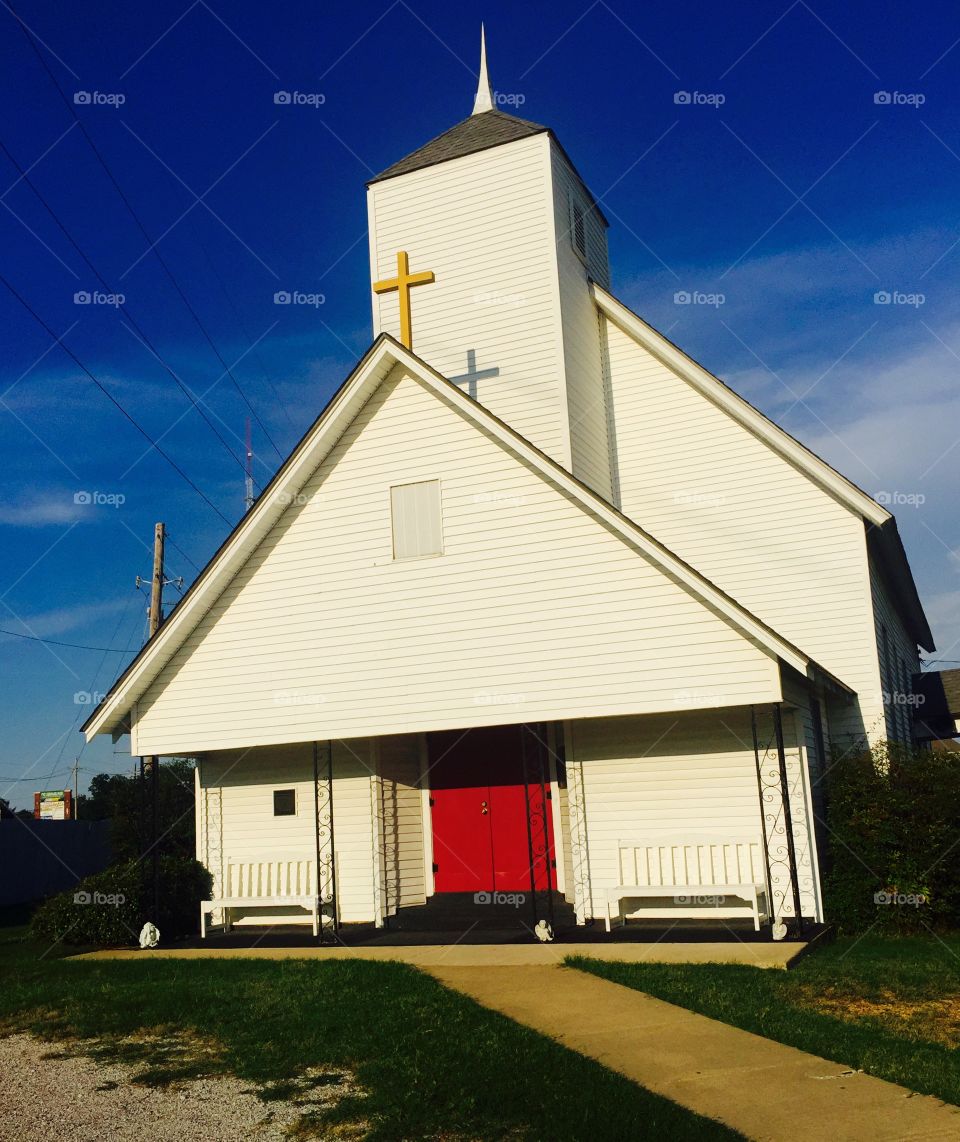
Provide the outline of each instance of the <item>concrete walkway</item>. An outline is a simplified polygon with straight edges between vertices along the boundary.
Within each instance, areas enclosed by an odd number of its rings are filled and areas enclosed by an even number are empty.
[[[121,949],[100,951],[73,957],[77,959],[210,958],[263,959],[336,959],[395,960],[426,969],[442,966],[475,967],[559,966],[568,955],[582,955],[597,959],[626,962],[699,963],[739,963],[757,967],[783,969],[789,967],[807,948],[803,943],[753,943],[747,942],[685,943],[536,944],[470,944],[460,943],[400,946],[318,947],[264,947],[234,948],[219,946],[214,938],[207,946],[199,948],[159,948],[148,951]]]
[[[447,965],[426,969],[442,983],[600,1063],[694,1111],[719,1120],[752,1139],[779,1142],[825,1138],[833,1142],[899,1142],[960,1139],[960,1109],[893,1084],[855,1072],[821,1058],[744,1031],[572,968],[552,966],[486,966],[481,968]]]

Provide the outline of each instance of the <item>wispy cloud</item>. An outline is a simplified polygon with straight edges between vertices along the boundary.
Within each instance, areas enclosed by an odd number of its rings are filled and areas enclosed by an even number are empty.
[[[126,597],[115,599],[63,607],[21,616],[17,620],[9,616],[3,623],[11,629],[21,629],[23,633],[37,637],[52,638],[72,632],[116,615],[127,608],[130,600]],[[0,641],[6,642],[15,641],[8,636],[0,636]]]
[[[83,518],[83,505],[76,503],[74,499],[74,492],[42,492],[24,493],[11,500],[0,499],[0,525],[15,527],[34,528],[69,524]]]

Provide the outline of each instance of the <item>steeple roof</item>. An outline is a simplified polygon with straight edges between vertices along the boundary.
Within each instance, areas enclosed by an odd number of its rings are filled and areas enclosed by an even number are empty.
[[[547,127],[508,114],[496,109],[473,114],[398,161],[373,178],[368,185],[517,140],[549,131]]]

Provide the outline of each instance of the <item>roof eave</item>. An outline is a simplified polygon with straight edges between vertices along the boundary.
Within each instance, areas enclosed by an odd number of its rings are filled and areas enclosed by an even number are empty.
[[[893,518],[891,514],[871,497],[683,351],[666,337],[597,283],[590,282],[592,293],[601,312],[687,381],[837,498],[874,525],[881,526]]]
[[[390,344],[396,344],[388,334],[380,334],[335,392],[323,410],[304,434],[253,504],[213,554],[178,604],[171,616],[144,645],[80,728],[88,741],[99,733],[112,732],[119,723],[128,717],[140,694],[129,697],[121,703],[117,700],[125,685],[142,665],[155,655],[159,654],[169,640],[169,632],[181,624],[208,583],[214,569],[220,565],[228,551],[246,542],[246,537],[260,528],[267,530],[272,526],[272,516],[281,514],[286,502],[278,493],[287,492],[286,483],[316,435],[323,422],[329,419],[336,404],[345,394],[356,377],[367,369],[373,370],[378,358],[382,358]]]

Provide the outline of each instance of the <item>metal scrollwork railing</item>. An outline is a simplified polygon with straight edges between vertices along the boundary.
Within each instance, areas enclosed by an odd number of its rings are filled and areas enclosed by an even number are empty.
[[[338,918],[333,806],[333,767],[332,744],[328,742],[314,743],[315,826],[316,830],[316,889],[319,901],[320,923],[319,939],[321,943],[338,943]]]
[[[561,727],[558,738],[558,754],[566,775],[568,826],[576,922],[580,925],[587,923],[588,914],[592,914],[590,873],[588,855],[585,789],[582,762],[568,761],[565,756]]]
[[[775,705],[769,718],[759,718],[755,709],[750,711],[767,874],[774,938],[783,938],[787,931],[787,920],[792,918],[797,935],[803,932],[803,895],[813,887],[808,824],[802,777],[802,760],[798,746],[792,746],[788,754],[785,743],[780,705]]]

